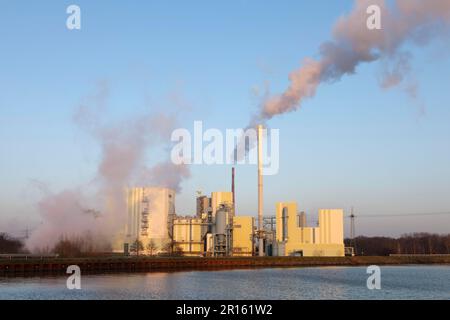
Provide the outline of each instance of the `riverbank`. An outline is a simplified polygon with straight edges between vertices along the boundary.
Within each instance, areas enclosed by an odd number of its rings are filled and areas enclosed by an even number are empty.
[[[78,265],[83,273],[137,272],[165,271],[231,269],[258,268],[298,267],[331,266],[357,266],[380,265],[415,265],[450,264],[450,255],[412,255],[410,256],[367,256],[345,257],[239,257],[213,258],[189,257],[116,257],[110,258],[106,257],[96,258],[44,258],[22,259],[0,259],[0,276],[52,274],[65,274],[68,266],[73,265]]]

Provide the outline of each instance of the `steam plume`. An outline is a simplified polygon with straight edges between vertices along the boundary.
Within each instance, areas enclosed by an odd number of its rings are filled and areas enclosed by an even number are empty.
[[[145,114],[113,125],[103,123],[100,116],[104,113],[109,92],[107,84],[102,82],[97,93],[87,98],[87,102],[78,107],[74,119],[76,123],[99,143],[101,150],[101,157],[95,177],[89,184],[57,193],[48,192],[38,205],[43,222],[33,233],[27,244],[28,248],[50,248],[58,241],[61,236],[74,237],[90,232],[95,243],[105,243],[105,251],[107,245],[111,245],[111,240],[119,233],[126,223],[126,206],[124,188],[129,185],[155,185],[168,187],[180,191],[180,185],[182,181],[190,176],[189,167],[178,167],[174,169],[168,161],[159,162],[151,168],[146,165],[146,157],[149,150],[156,153],[157,147],[166,146],[170,138],[170,132],[177,126],[176,117],[164,114]]]
[[[359,64],[382,60],[386,66],[380,83],[382,87],[389,88],[400,84],[407,78],[410,68],[409,64],[410,54],[402,49],[405,43],[412,43],[419,46],[424,46],[437,36],[444,35],[450,24],[450,0],[396,0],[392,1],[376,0],[357,0],[353,10],[349,15],[340,18],[334,26],[332,34],[332,40],[325,42],[319,47],[319,59],[306,58],[301,68],[292,72],[289,76],[290,83],[288,88],[282,93],[267,99],[263,102],[258,113],[252,120],[252,124],[266,121],[277,115],[297,110],[302,104],[304,100],[315,96],[317,88],[321,83],[337,81],[345,75],[351,75],[355,73]],[[378,5],[381,9],[382,30],[369,30],[366,25],[368,15],[366,11],[369,5]],[[414,98],[416,85],[412,82],[407,86],[407,90]]]

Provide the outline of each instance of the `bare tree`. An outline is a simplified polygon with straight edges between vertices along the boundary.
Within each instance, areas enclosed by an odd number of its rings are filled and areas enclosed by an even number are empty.
[[[158,247],[152,238],[147,245],[147,249],[150,253],[150,255],[153,255],[156,251],[158,248]]]
[[[165,243],[162,248],[162,252],[163,251],[166,253],[171,255],[173,252],[173,243],[174,242],[170,241],[166,243]]]
[[[183,254],[183,250],[181,246],[177,245],[173,246],[173,248],[172,255],[177,256],[182,256]]]
[[[23,249],[24,244],[19,240],[13,238],[7,234],[5,233],[0,233],[0,253],[8,253],[12,254],[16,253],[20,253],[24,250]]]
[[[142,241],[138,239],[136,239],[133,243],[130,249],[130,251],[135,252],[138,257],[139,255],[139,253],[144,250],[144,247]]]
[[[69,258],[80,257],[82,254],[82,249],[83,243],[79,240],[81,239],[67,239],[69,238],[63,236],[59,240],[54,246],[52,251],[57,254],[61,257]]]

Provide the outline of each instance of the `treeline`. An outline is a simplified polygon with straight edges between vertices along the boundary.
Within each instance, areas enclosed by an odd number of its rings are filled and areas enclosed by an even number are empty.
[[[23,253],[24,251],[24,243],[21,241],[12,237],[5,233],[0,233],[0,254],[14,254]]]
[[[104,254],[110,255],[112,250],[110,244],[106,241],[97,237],[94,237],[90,232],[86,232],[81,236],[61,236],[54,246],[51,248],[42,248],[34,251],[40,253],[48,253],[57,254],[61,257],[68,258],[83,257],[96,256]]]
[[[75,257],[96,256],[100,255],[103,253],[110,255],[112,250],[112,249],[108,242],[93,236],[91,233],[87,232],[79,236],[74,236],[70,237],[66,236],[61,236],[54,246],[37,248],[33,249],[32,252],[36,254],[57,254],[61,257],[67,257],[71,258]],[[24,241],[14,238],[6,233],[0,233],[0,254],[14,254],[29,253],[25,246]]]
[[[94,239],[90,234],[86,234],[82,237],[61,237],[59,240],[51,250],[45,249],[44,252],[41,249],[40,253],[51,253],[57,254],[61,257],[67,258],[84,257],[104,255],[111,255],[112,249],[109,244],[99,241],[99,239],[94,240]],[[181,256],[182,252],[181,248],[177,246],[172,242],[167,243],[162,247],[160,249],[152,239],[145,247],[142,241],[137,240],[129,247],[129,253],[138,256],[143,255],[147,256],[160,255]]]
[[[405,234],[398,238],[382,237],[368,237],[360,236],[353,239],[345,239],[345,246],[354,247],[356,255],[379,256],[386,256],[392,254],[450,254],[450,234],[443,235],[424,233],[414,233],[410,234]]]
[[[129,253],[133,254],[138,256],[142,254],[149,256],[157,255],[160,256],[182,256],[183,252],[182,248],[178,245],[176,245],[174,241],[170,241],[166,243],[161,247],[158,247],[154,241],[150,240],[146,246],[144,246],[143,242],[139,240],[135,240],[129,248]]]

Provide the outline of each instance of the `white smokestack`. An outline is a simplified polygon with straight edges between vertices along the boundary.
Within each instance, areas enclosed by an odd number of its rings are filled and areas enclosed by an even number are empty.
[[[263,225],[263,181],[262,170],[263,162],[262,158],[263,136],[262,137],[263,126],[258,124],[257,129],[258,151],[258,226],[259,248],[259,256],[263,256],[264,252],[263,248],[264,246],[264,242],[262,237]]]

